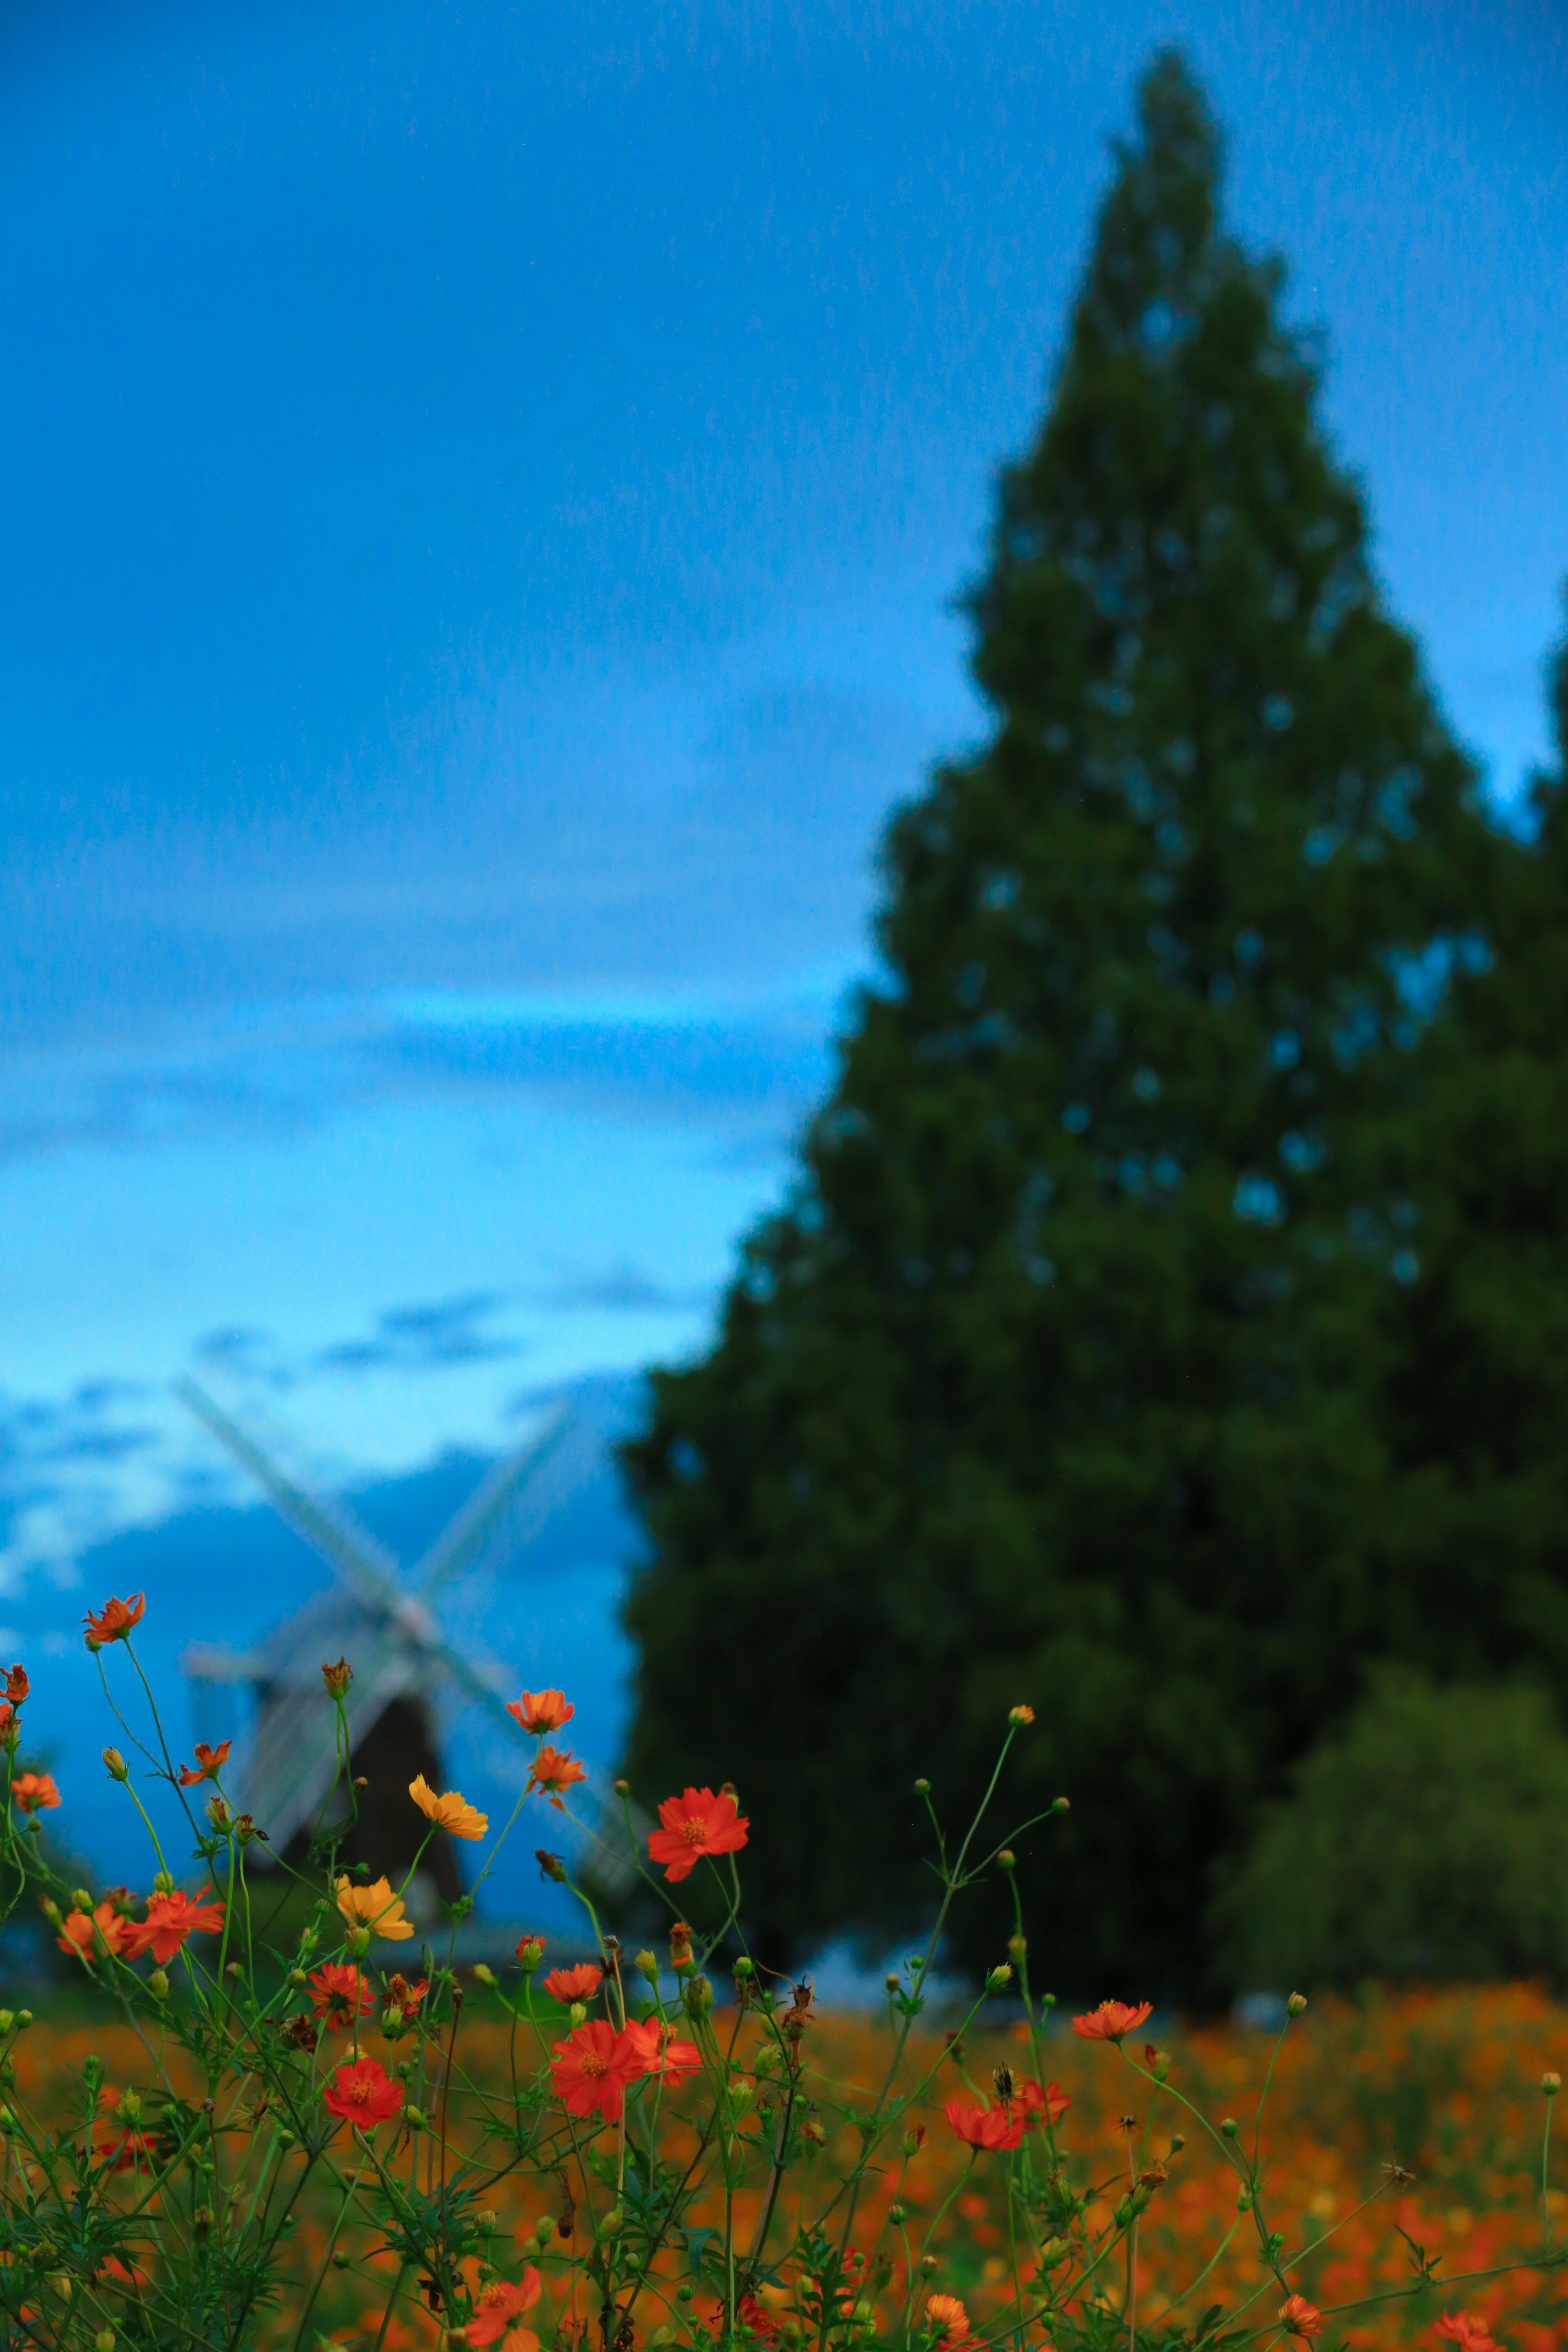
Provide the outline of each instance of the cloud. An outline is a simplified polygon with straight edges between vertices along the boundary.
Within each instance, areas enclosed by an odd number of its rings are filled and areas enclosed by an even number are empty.
[[[532,1294],[541,1304],[559,1309],[653,1314],[687,1311],[711,1304],[712,1286],[682,1287],[662,1285],[632,1265],[621,1265],[596,1275],[564,1278]]]
[[[509,1303],[505,1293],[476,1292],[455,1298],[386,1310],[379,1317],[374,1338],[340,1342],[317,1352],[311,1361],[313,1370],[353,1375],[389,1368],[412,1372],[512,1358],[523,1352],[522,1342],[482,1332],[478,1326]]]

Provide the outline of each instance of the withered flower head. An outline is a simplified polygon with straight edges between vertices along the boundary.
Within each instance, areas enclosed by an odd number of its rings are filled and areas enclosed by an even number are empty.
[[[335,1698],[342,1696],[346,1691],[353,1680],[353,1670],[344,1657],[341,1657],[335,1664],[323,1663],[321,1669],[322,1680],[328,1695]]]

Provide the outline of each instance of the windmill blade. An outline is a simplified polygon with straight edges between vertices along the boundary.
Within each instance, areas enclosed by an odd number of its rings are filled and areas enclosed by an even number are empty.
[[[243,1775],[244,1804],[268,1832],[275,1853],[280,1853],[299,1829],[321,1809],[337,1769],[334,1709],[314,1676],[277,1692],[263,1707]],[[367,1656],[362,1655],[343,1703],[351,1754],[391,1701],[421,1685],[420,1668],[403,1642],[380,1634]]]
[[[416,1565],[410,1589],[423,1601],[466,1571],[480,1555],[496,1528],[510,1513],[509,1541],[514,1548],[529,1542],[589,1475],[596,1451],[588,1424],[565,1404],[552,1415],[542,1433],[492,1468],[460,1513]]]
[[[395,1559],[340,1507],[330,1509],[315,1501],[283,1473],[192,1378],[175,1381],[174,1391],[195,1416],[260,1483],[279,1514],[304,1540],[347,1580],[364,1602],[377,1611],[396,1615],[408,1605]]]

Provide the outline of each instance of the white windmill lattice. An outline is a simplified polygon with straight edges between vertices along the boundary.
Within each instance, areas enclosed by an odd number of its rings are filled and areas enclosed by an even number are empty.
[[[445,1681],[505,1727],[521,1785],[529,1756],[501,1695],[510,1681],[506,1667],[468,1655],[441,1634],[434,1612],[437,1598],[503,1545],[512,1555],[532,1540],[601,1469],[603,1440],[585,1416],[563,1405],[534,1437],[496,1465],[405,1580],[399,1563],[340,1500],[319,1500],[291,1477],[192,1379],[177,1382],[175,1391],[199,1421],[259,1483],[281,1517],[332,1568],[338,1581],[248,1651],[195,1644],[182,1657],[183,1670],[197,1684],[250,1686],[257,1697],[255,1725],[241,1767],[241,1800],[279,1853],[319,1813],[336,1772],[334,1713],[323,1701],[321,1664],[342,1654],[354,1667],[345,1703],[351,1750],[357,1749],[390,1706],[403,1697],[430,1703]],[[622,1801],[600,1771],[573,1792],[596,1884],[612,1895],[630,1883],[637,1862]]]

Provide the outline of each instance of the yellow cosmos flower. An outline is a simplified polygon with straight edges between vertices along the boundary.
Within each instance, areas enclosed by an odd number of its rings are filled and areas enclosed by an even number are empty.
[[[403,1898],[394,1893],[385,1875],[365,1885],[354,1885],[345,1874],[337,1879],[335,1888],[338,1910],[351,1926],[367,1927],[383,1939],[404,1940],[411,1938],[415,1932],[413,1923],[405,1916]]]
[[[488,1816],[465,1801],[460,1792],[454,1791],[439,1794],[430,1789],[421,1774],[409,1786],[409,1793],[416,1804],[435,1824],[447,1830],[452,1835],[468,1840],[480,1840],[488,1831]]]

